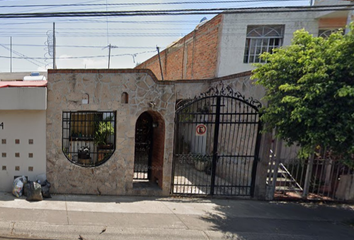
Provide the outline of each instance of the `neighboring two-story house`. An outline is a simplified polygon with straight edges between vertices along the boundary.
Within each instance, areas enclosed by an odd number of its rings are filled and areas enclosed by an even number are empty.
[[[277,8],[258,8],[241,10],[237,13],[226,13],[220,14],[208,21],[203,21],[190,33],[172,44],[160,53],[161,62],[158,55],[156,55],[137,66],[138,69],[148,69],[152,70],[159,80],[165,79],[172,80],[195,79],[204,79],[227,76],[233,74],[249,71],[254,69],[253,63],[262,62],[258,55],[263,52],[271,52],[273,48],[289,45],[295,31],[299,29],[305,29],[315,36],[325,36],[340,28],[345,28],[347,23],[351,21],[352,11],[348,10],[322,11],[312,11],[323,5],[335,5],[342,4],[346,6],[353,3],[350,1],[342,1],[328,0],[326,1],[314,1],[314,5],[311,11],[298,11],[292,7],[279,9]]]

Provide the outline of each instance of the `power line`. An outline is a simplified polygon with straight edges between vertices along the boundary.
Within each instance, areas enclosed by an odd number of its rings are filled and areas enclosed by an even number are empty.
[[[189,25],[195,25],[195,21],[190,20],[172,21],[168,21],[164,20],[160,21],[144,21],[140,20],[134,21],[118,21],[110,20],[109,23],[113,23],[132,24],[158,24],[179,25],[184,25],[182,26]],[[106,23],[106,21],[105,20],[101,20],[95,19],[97,20],[91,19],[69,19],[65,20],[59,20],[56,22],[64,23],[69,22],[69,23],[73,22],[78,23],[90,23],[88,24],[97,23]],[[40,24],[49,23],[45,21],[44,22],[40,21],[42,22],[19,22],[9,23],[7,22],[1,23],[1,26],[8,25],[21,25],[36,24]]]
[[[162,10],[146,10],[124,11],[109,11],[99,12],[95,11],[93,12],[59,12],[37,13],[18,13],[0,14],[0,18],[51,18],[74,17],[111,17],[134,16],[150,16],[173,15],[189,15],[212,14],[246,14],[273,13],[296,12],[310,12],[333,11],[346,11],[354,9],[354,5],[325,5],[327,6],[295,7],[270,7],[248,8],[220,8],[198,9],[184,9]]]
[[[76,56],[71,56],[59,57],[58,60],[72,59],[76,59],[95,58],[106,58],[109,56],[107,55],[94,55],[92,56],[80,56],[74,57]],[[111,55],[111,57],[131,56],[135,56],[137,55],[149,53],[156,52],[156,50],[152,51],[147,51],[136,53],[130,54],[132,53]],[[18,59],[24,59],[28,60],[29,59],[33,60],[42,59],[47,59],[44,57],[28,57],[24,55],[22,56],[17,57],[13,57],[11,58]],[[11,57],[7,56],[1,56],[0,54],[0,58],[5,58],[7,59]]]
[[[197,4],[211,4],[215,3],[217,4],[224,3],[222,4],[233,3],[257,3],[261,2],[265,3],[280,2],[304,2],[304,0],[239,0],[237,1],[199,1],[185,2],[187,1],[181,2],[166,2],[160,3],[162,2],[148,3],[145,2],[129,3],[99,4],[46,4],[30,5],[32,4],[26,5],[6,5],[0,6],[2,8],[24,8],[45,7],[74,7],[81,6],[79,7],[86,6],[90,7],[105,6],[142,6],[163,5],[176,5]]]
[[[94,48],[101,49],[105,47],[106,46],[90,45],[56,45],[57,48]],[[135,46],[117,46],[121,49],[154,49],[157,47],[153,47]],[[14,46],[32,47],[45,47],[45,45],[37,44],[11,44]],[[10,44],[0,44],[0,45],[4,45],[7,46]]]
[[[181,33],[152,33],[148,32],[150,33],[110,33],[109,36],[112,37],[180,37],[185,36]],[[57,32],[56,35],[60,37],[72,38],[83,37],[106,37],[106,33],[74,33],[76,32],[70,33],[63,33]],[[9,36],[20,37],[35,38],[43,36],[47,36],[46,33],[40,33],[36,34],[30,33],[0,33],[0,37],[7,37]]]
[[[7,57],[5,58],[18,59],[24,59],[30,62],[35,65],[40,67],[41,65],[39,64],[44,64],[39,61],[36,59],[40,59],[38,58],[29,57],[23,54],[16,51],[12,50],[9,48],[3,45],[0,45],[1,46],[4,48],[20,57]]]
[[[186,30],[183,28],[130,28],[124,27],[126,28],[108,28],[111,30],[115,30],[124,31],[128,30],[135,31],[143,31],[150,30],[154,31],[158,30],[165,31]],[[17,30],[26,30],[32,33],[35,32],[32,30],[36,30],[40,32],[42,31],[40,30],[48,30],[48,28],[29,28],[31,27],[25,28],[20,28],[16,27],[15,30],[13,27],[9,28],[5,28],[0,26],[0,30],[4,30],[9,31],[7,30],[12,30],[17,32]],[[62,29],[63,30],[71,31],[69,30],[75,31],[79,30],[84,31],[88,30],[101,31],[106,31],[106,29],[100,28],[86,28],[82,27],[84,28],[56,28],[60,33]]]

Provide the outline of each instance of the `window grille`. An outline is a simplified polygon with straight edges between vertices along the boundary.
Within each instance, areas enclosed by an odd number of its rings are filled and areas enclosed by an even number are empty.
[[[283,45],[284,29],[284,25],[274,25],[272,26],[248,26],[247,31],[247,35],[245,47],[244,63],[259,63],[266,62],[259,57],[261,53],[267,52],[272,53],[272,49],[278,48]]]
[[[323,38],[327,38],[333,33],[335,33],[341,30],[339,29],[320,29],[318,35],[318,36]],[[341,33],[344,34],[344,32]]]
[[[115,140],[116,112],[87,112],[81,111],[79,112],[63,112],[62,121],[62,150],[67,159],[74,164],[86,167],[93,167],[98,166],[106,162],[113,154],[115,150]]]

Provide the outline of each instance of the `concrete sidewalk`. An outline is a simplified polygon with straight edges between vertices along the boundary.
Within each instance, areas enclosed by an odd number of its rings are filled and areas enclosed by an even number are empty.
[[[23,198],[16,198],[8,193],[0,193],[0,239],[76,239],[80,236],[84,239],[174,239],[266,239],[299,239],[303,240],[318,239],[325,240],[329,239],[354,240],[354,228],[349,225],[354,222],[354,206],[307,204],[272,202],[264,202],[248,200],[205,199],[191,198],[157,198],[135,197],[93,196],[75,196],[55,195],[50,199],[39,202],[28,202]]]

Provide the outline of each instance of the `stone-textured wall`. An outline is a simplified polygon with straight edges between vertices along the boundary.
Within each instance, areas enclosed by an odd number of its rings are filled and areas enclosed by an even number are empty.
[[[157,80],[150,70],[105,70],[48,70],[48,77],[47,142],[47,178],[52,184],[52,192],[57,193],[82,194],[91,194],[122,195],[143,194],[166,195],[170,193],[171,183],[173,150],[175,105],[177,99],[192,98],[214,86],[223,83],[242,93],[247,98],[251,97],[259,99],[265,94],[262,87],[253,85],[249,72],[216,79],[196,81],[170,81],[162,82]],[[113,155],[106,163],[94,168],[84,168],[69,162],[62,152],[62,111],[116,111],[116,149]],[[158,180],[161,191],[149,191],[149,189],[133,189],[134,150],[135,146],[135,126],[138,118],[145,110],[158,122],[158,127],[154,133],[154,139],[161,144],[154,144],[153,158],[152,173]],[[128,103],[122,103],[122,95],[125,91],[129,95]],[[82,99],[89,95],[89,104],[82,104]],[[156,105],[151,107],[151,101]]]
[[[202,93],[207,91],[211,88],[221,84],[225,86],[230,86],[234,91],[238,91],[246,98],[252,98],[261,101],[264,106],[265,102],[261,99],[265,96],[265,89],[261,86],[255,84],[255,80],[250,79],[251,75],[250,71],[242,73],[235,74],[224,77],[217,78],[205,80],[188,80],[178,81],[174,82],[176,91],[176,99],[181,99],[192,98]]]
[[[175,98],[173,85],[158,85],[150,71],[128,70],[48,70],[48,99],[47,122],[47,178],[52,184],[52,192],[59,193],[96,194],[100,191],[103,194],[117,195],[126,194],[132,194],[135,138],[135,127],[136,121],[140,114],[146,111],[157,112],[161,115],[166,129],[164,143],[164,167],[163,171],[167,184],[162,185],[162,195],[169,192],[170,175],[164,173],[170,173],[172,158],[173,129]],[[73,164],[67,160],[62,151],[62,111],[117,111],[116,128],[116,150],[110,160],[100,166],[93,168],[84,168]],[[121,103],[121,96],[124,91],[130,96],[128,104]],[[85,94],[89,94],[89,104],[81,104],[82,99]],[[155,107],[151,108],[149,102],[156,102]]]

